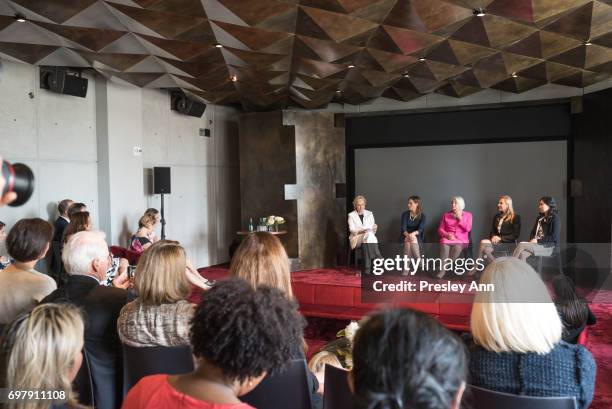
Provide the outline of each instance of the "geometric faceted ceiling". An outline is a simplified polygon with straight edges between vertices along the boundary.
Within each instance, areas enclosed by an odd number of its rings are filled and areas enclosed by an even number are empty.
[[[181,89],[208,102],[220,104],[237,104],[246,110],[268,110],[288,107],[321,108],[332,102],[358,104],[381,96],[406,101],[434,92],[459,98],[489,88],[518,93],[549,83],[583,87],[612,76],[612,0],[593,1],[575,0],[102,0],[0,0],[0,58],[38,65],[57,65],[92,69],[106,77],[143,87]],[[25,22],[16,21],[15,15],[25,18]]]

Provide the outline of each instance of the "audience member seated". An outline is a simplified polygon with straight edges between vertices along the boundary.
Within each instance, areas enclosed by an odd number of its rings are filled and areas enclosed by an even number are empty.
[[[419,259],[421,254],[420,246],[424,241],[424,232],[426,220],[426,216],[422,212],[421,200],[419,196],[409,196],[407,206],[408,210],[402,213],[401,218],[401,239],[403,243],[403,248],[404,254],[409,258]],[[408,275],[409,271],[404,271],[401,275]]]
[[[78,212],[72,215],[70,222],[65,230],[63,244],[67,242],[72,235],[81,231],[88,231],[92,230],[92,222],[89,211],[84,211],[82,212]]]
[[[437,322],[425,314],[407,309],[392,309],[379,312],[367,318],[357,332],[353,349],[353,370],[349,374],[349,386],[354,393],[356,409],[376,408],[381,409],[417,408],[438,409],[458,409],[465,389],[467,372],[467,360],[464,346],[459,338],[444,328]]]
[[[14,263],[0,271],[0,317],[0,324],[10,323],[16,316],[32,307],[49,294],[56,289],[56,283],[52,278],[44,274],[37,272],[34,268],[37,262],[44,258],[49,248],[53,233],[53,228],[51,224],[39,218],[23,219],[17,222],[10,231],[6,239],[7,250]]]
[[[74,202],[70,199],[64,199],[58,203],[57,209],[59,215],[54,224],[54,232],[53,241],[57,242],[61,242],[64,233],[64,229],[67,227],[70,222],[68,215],[68,211]]]
[[[190,332],[193,352],[197,359],[196,369],[193,373],[182,375],[154,375],[143,378],[127,395],[122,409],[180,408],[197,409],[253,409],[249,405],[242,403],[238,398],[254,389],[268,374],[282,368],[292,357],[293,345],[301,341],[304,322],[297,310],[297,304],[277,289],[266,287],[254,288],[241,279],[230,279],[217,284],[208,292],[197,308]]]
[[[490,262],[495,259],[494,253],[497,249],[504,251],[514,251],[514,244],[516,244],[520,235],[521,225],[521,220],[519,215],[514,212],[512,200],[510,196],[506,195],[501,195],[499,199],[497,206],[498,211],[493,218],[491,229],[488,238],[481,240],[477,258],[485,258]],[[477,270],[473,269],[468,272],[468,276],[473,276]]]
[[[36,307],[30,312],[20,316],[9,326],[2,341],[0,352],[0,387],[15,391],[26,390],[37,390],[52,393],[64,393],[64,404],[53,404],[52,400],[27,401],[23,400],[6,401],[4,408],[9,409],[60,409],[78,408],[77,398],[72,391],[72,384],[82,363],[83,331],[84,326],[80,311],[73,306],[54,304],[44,304]]]
[[[152,216],[155,218],[155,222],[154,226],[160,223],[161,221],[161,216],[159,211],[155,208],[149,208],[144,212],[146,213],[143,214]],[[152,229],[148,236],[149,240],[153,243],[154,243],[160,240],[159,239],[156,234],[155,230],[154,229]]]
[[[562,340],[562,323],[546,287],[532,267],[520,260],[510,257],[503,257],[497,259],[486,268],[479,283],[494,285],[495,291],[480,292],[476,295],[471,314],[471,327],[473,342],[470,347],[470,378],[473,385],[488,389],[513,394],[547,397],[575,397],[580,409],[586,409],[592,400],[594,392],[596,365],[591,353],[581,346],[569,344]],[[523,302],[526,293],[533,294],[533,302]]]
[[[285,294],[287,298],[293,300],[293,296],[289,266],[290,262],[284,247],[277,237],[267,232],[255,232],[247,236],[240,245],[235,253],[230,266],[230,276],[241,278],[248,282],[255,288],[262,286],[267,286],[279,289]],[[313,373],[308,370],[309,385],[313,409],[321,408],[322,404],[321,396],[316,392],[319,388],[317,379]],[[292,358],[305,358],[304,349],[306,345],[303,339],[294,345]]]
[[[11,261],[6,248],[6,239],[7,235],[6,228],[6,224],[0,220],[0,270],[6,268],[11,262]]]
[[[581,333],[587,325],[592,325],[596,324],[596,318],[590,309],[587,301],[576,294],[573,282],[570,278],[564,275],[559,275],[554,278],[552,283],[554,294],[554,302],[564,327],[562,336],[563,340],[569,343],[576,344]]]
[[[66,235],[69,227],[72,222],[73,218],[79,213],[87,212],[87,206],[83,203],[72,203],[68,209],[67,214],[69,219],[69,223],[64,229],[61,238],[60,242],[62,247],[67,241]],[[79,220],[79,224],[83,224],[83,220]]]
[[[320,351],[313,356],[308,363],[308,367],[311,372],[316,376],[319,386],[318,393],[322,395],[324,394],[325,375],[325,366],[328,365],[343,369],[343,367],[339,360],[335,354],[329,351]]]
[[[122,351],[116,324],[120,311],[127,301],[128,294],[126,290],[129,282],[125,268],[114,281],[114,285],[122,288],[107,287],[100,284],[105,278],[111,262],[111,256],[104,238],[104,233],[95,231],[83,231],[75,234],[69,239],[64,248],[62,257],[68,276],[66,284],[46,297],[42,302],[68,302],[83,308],[86,314],[85,331],[85,350],[90,360],[94,390],[94,399],[98,409],[114,409],[120,405],[122,392]]]
[[[359,195],[354,198],[353,203],[354,210],[348,214],[349,243],[351,249],[361,248],[363,252],[365,274],[371,274],[372,270],[372,264],[374,259],[382,257],[378,247],[378,240],[376,236],[377,228],[373,213],[365,208],[367,202],[365,196]]]
[[[529,242],[521,242],[515,250],[513,256],[518,257],[524,260],[531,256],[550,256],[559,250],[561,226],[561,221],[559,216],[556,201],[551,197],[545,196],[539,199],[538,205],[539,213],[531,232]]]
[[[120,338],[125,345],[137,347],[189,345],[189,326],[195,310],[195,305],[190,303],[185,300],[191,289],[190,284],[185,273],[186,269],[186,257],[185,250],[180,245],[164,241],[160,241],[151,246],[140,259],[135,274],[135,288],[138,298],[124,306],[120,314],[117,325]]]
[[[132,237],[130,247],[129,249],[133,251],[138,253],[142,253],[150,247],[154,242],[149,238],[154,232],[156,221],[156,216],[149,214],[145,213],[139,220],[139,227],[136,233]]]
[[[440,257],[443,261],[456,259],[469,244],[469,234],[472,228],[472,213],[465,211],[465,202],[463,198],[459,196],[454,196],[451,201],[451,210],[443,214],[438,229],[438,233],[440,237]],[[445,270],[443,268],[436,277],[441,278],[445,276]]]

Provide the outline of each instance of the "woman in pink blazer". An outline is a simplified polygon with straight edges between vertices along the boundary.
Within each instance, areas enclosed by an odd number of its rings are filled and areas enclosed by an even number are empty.
[[[450,211],[444,213],[440,221],[438,232],[440,239],[440,257],[445,264],[447,259],[454,260],[460,255],[461,251],[469,245],[469,233],[472,228],[472,213],[464,211],[465,205],[464,199],[459,196],[454,196],[451,201],[451,207]],[[441,278],[446,274],[443,268],[436,277]]]

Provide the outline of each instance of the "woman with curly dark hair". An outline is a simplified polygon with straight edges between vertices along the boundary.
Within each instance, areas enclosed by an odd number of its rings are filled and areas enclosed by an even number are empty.
[[[377,313],[367,318],[355,336],[353,352],[353,370],[349,374],[349,384],[355,396],[355,409],[398,409],[402,408],[419,409],[458,409],[466,383],[467,371],[467,359],[464,345],[460,339],[431,318],[422,313],[407,309],[392,309]]]
[[[304,321],[297,310],[297,304],[288,298],[279,290],[267,287],[254,288],[242,279],[233,278],[219,283],[209,290],[196,310],[192,323],[190,335],[193,352],[198,361],[195,371],[189,374],[173,376],[155,375],[143,378],[128,394],[123,405],[123,409],[146,409],[179,407],[193,409],[253,409],[248,405],[241,402],[238,398],[254,389],[266,375],[283,368],[291,359],[294,345],[301,341]]]

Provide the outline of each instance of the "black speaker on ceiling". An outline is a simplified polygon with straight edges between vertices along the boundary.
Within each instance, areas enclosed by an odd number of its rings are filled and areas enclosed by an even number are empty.
[[[40,66],[40,87],[55,93],[70,95],[84,98],[86,96],[88,87],[88,80],[81,77],[80,71],[71,70],[65,67],[60,67]]]
[[[205,104],[190,98],[186,96],[183,92],[179,91],[171,91],[170,95],[171,97],[171,109],[179,112],[183,114],[195,117],[201,117],[205,110],[206,106]]]
[[[154,167],[154,176],[153,180],[154,184],[154,194],[171,194],[171,174],[170,167]]]

